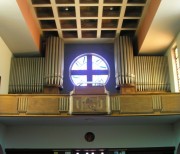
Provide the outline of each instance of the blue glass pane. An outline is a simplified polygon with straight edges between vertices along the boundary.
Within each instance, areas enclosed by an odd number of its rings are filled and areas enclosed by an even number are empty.
[[[92,69],[95,70],[107,70],[108,68],[106,64],[103,59],[100,58],[96,56],[92,56]]]
[[[108,63],[100,56],[92,53],[86,53],[88,54],[84,54],[76,58],[72,63],[70,69],[70,77],[74,85],[79,86],[86,86],[90,85],[94,86],[105,85],[107,82],[108,81],[110,72]],[[87,82],[88,79],[88,84]]]
[[[74,63],[72,66],[72,70],[87,70],[87,56],[83,56],[83,57],[78,58]]]
[[[71,77],[73,81],[76,86],[87,86],[87,76],[85,75],[72,75]]]
[[[108,75],[93,75],[92,78],[93,82],[93,86],[105,85],[106,82],[108,78]]]

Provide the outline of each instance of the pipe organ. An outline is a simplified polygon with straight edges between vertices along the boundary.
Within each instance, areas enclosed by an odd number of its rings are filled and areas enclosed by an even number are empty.
[[[115,69],[116,87],[119,88],[123,87],[125,85],[134,85],[136,89],[135,90],[136,92],[149,91],[147,92],[158,91],[170,91],[169,77],[168,64],[167,57],[163,56],[133,56],[133,48],[131,40],[128,36],[120,36],[115,39],[114,45],[115,65]]]
[[[47,86],[56,86],[62,88],[63,86],[63,79],[64,59],[64,45],[63,40],[57,37],[49,37],[47,40],[46,44],[46,48],[45,59],[44,57],[34,58],[12,58],[11,65],[10,78],[9,89],[9,93],[43,93],[44,87]]]
[[[45,83],[43,83],[47,86],[57,86],[61,88],[63,87],[63,78],[64,60],[64,45],[63,40],[58,37],[50,37],[47,39],[46,46],[45,64]]]
[[[123,87],[127,88],[133,88],[133,92],[141,92],[166,91],[170,91],[168,64],[167,57],[161,56],[133,56],[133,46],[130,37],[126,36],[121,36],[116,38],[114,44],[115,66],[115,71],[116,87],[119,88]],[[46,87],[51,88],[63,88],[63,82],[64,60],[64,45],[63,40],[57,37],[48,37],[46,44],[46,50],[45,57],[27,58],[12,58],[11,67],[9,89],[9,93],[46,93],[45,90]]]
[[[45,59],[42,57],[38,57],[40,58],[12,58],[11,63],[10,79],[9,84],[9,93],[42,93],[43,89],[44,67],[45,69]]]
[[[127,36],[121,36],[115,39],[114,47],[115,63],[115,70],[116,86],[117,88],[121,86],[122,85],[134,85],[135,80],[134,71],[134,67],[133,48],[131,39]]]
[[[169,76],[168,68],[168,64],[167,57],[161,56],[135,56],[134,59],[135,73],[136,79],[135,77],[136,87],[136,91],[170,91]]]

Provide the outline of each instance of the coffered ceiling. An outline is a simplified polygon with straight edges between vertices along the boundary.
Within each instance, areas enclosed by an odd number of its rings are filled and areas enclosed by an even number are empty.
[[[145,0],[84,0],[31,0],[31,4],[34,9],[35,14],[40,26],[43,36],[47,37],[53,35],[58,36],[62,38],[66,41],[75,41],[92,39],[110,40],[112,41],[117,35],[129,35],[134,36],[140,22],[145,6],[147,6],[147,1]]]
[[[139,54],[150,55],[164,54],[180,30],[180,1],[178,0],[99,0],[10,0],[0,0],[0,36],[12,53],[16,55],[38,55],[40,52],[40,38],[45,38],[49,36],[58,36],[62,38],[65,43],[102,43],[113,42],[115,37],[121,35],[129,35],[137,38],[141,38],[140,44],[138,50]],[[146,29],[142,29],[144,25]]]

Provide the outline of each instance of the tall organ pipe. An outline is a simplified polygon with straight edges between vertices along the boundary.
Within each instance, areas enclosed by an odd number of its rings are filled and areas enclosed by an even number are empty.
[[[64,62],[64,44],[62,39],[58,37],[50,37],[47,39],[46,48],[45,65],[45,77],[44,81],[46,86],[57,86],[61,88],[63,87],[63,80]]]
[[[10,81],[9,86],[9,93],[41,93],[43,90],[43,86],[44,68],[44,58],[40,57],[42,58],[12,58],[11,61]]]
[[[136,80],[136,91],[170,91],[169,82],[168,64],[167,57],[161,56],[135,56],[134,59],[135,72]]]
[[[133,48],[131,38],[127,36],[120,36],[115,39],[114,47],[115,63],[115,69],[116,87],[118,88],[122,85],[134,85],[135,81],[134,68],[133,51]]]

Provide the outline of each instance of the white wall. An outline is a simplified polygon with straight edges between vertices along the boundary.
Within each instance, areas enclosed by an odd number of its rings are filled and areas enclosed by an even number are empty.
[[[0,143],[4,151],[5,144],[4,146],[5,132],[6,129],[4,125],[0,124]]]
[[[84,125],[78,126],[57,126],[12,126],[7,128],[6,133],[6,137],[5,142],[6,148],[115,148],[138,147],[156,147],[173,146],[175,145],[174,134],[172,125],[145,125],[139,126],[141,125],[106,126],[88,126]],[[96,136],[94,142],[86,142],[84,138],[84,134],[89,131],[93,131]]]
[[[171,88],[171,92],[177,92],[178,91],[177,87],[174,86],[177,84],[177,82],[176,84],[175,79],[173,75],[175,70],[173,70],[173,65],[172,56],[171,52],[174,45],[178,45],[177,46],[179,50],[179,56],[180,54],[180,31],[179,33],[173,42],[170,46],[166,53],[166,54],[168,57],[169,71],[170,78]]]
[[[8,47],[6,45],[2,38],[0,36],[0,71],[1,81],[0,90],[0,94],[7,94],[8,92],[9,81],[10,67],[11,60],[12,54]]]

